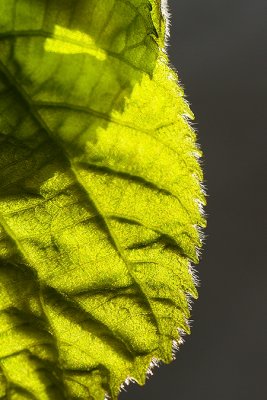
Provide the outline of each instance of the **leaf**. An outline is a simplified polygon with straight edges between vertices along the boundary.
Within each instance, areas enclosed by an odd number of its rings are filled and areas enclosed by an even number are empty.
[[[0,0],[0,297],[0,399],[102,399],[106,396],[116,399],[122,384],[128,378],[144,384],[148,369],[158,361],[169,362],[173,359],[173,346],[180,344],[182,332],[189,333],[189,311],[188,296],[197,297],[190,262],[198,262],[197,251],[201,244],[198,228],[206,225],[199,208],[205,201],[201,187],[202,173],[197,159],[201,154],[195,143],[195,134],[188,121],[192,116],[174,72],[170,69],[164,49],[166,22],[158,0],[38,0]]]

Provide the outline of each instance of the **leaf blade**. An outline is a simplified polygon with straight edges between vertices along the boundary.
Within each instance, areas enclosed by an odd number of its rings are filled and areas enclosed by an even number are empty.
[[[7,340],[12,341],[16,350],[0,359],[3,375],[11,376],[12,387],[3,383],[1,389],[13,397],[22,392],[35,398],[82,398],[103,399],[106,392],[116,399],[120,385],[130,376],[143,383],[152,358],[171,362],[173,340],[180,341],[180,331],[189,331],[187,320],[189,313],[187,295],[197,296],[188,260],[197,261],[196,249],[201,243],[196,227],[206,224],[196,202],[205,203],[199,181],[203,176],[193,153],[197,153],[194,133],[183,116],[191,114],[176,83],[176,76],[167,65],[167,59],[160,49],[164,40],[164,26],[158,1],[134,1],[74,2],[68,1],[59,9],[59,2],[38,2],[34,13],[29,7],[30,2],[25,0],[18,3],[3,1],[0,22],[0,123],[1,139],[0,204],[1,240],[4,244],[0,249],[0,282],[6,282],[7,265],[24,270],[33,287],[29,301],[15,300],[14,287],[9,302],[0,299],[1,310],[11,307],[22,313],[27,307],[30,315],[30,333],[34,329],[32,319],[38,319],[38,328],[30,342],[31,334],[21,341],[15,317],[11,317],[12,335],[7,329]],[[45,377],[32,372],[25,382],[19,363],[29,368],[30,364],[45,371]],[[4,291],[11,290],[13,279],[4,285]],[[50,353],[47,349],[47,337],[52,339]],[[44,343],[37,343],[44,330]]]

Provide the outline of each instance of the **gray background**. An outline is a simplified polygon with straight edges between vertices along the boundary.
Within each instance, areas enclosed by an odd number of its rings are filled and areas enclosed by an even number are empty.
[[[267,134],[265,117],[267,85],[266,74],[266,47],[267,2],[263,0],[173,0],[169,2],[172,17],[172,24],[169,54],[172,62],[178,72],[195,115],[199,141],[204,152],[204,168],[209,197],[207,210],[208,224],[206,243],[198,270],[201,281],[200,298],[194,305],[192,315],[193,322],[192,333],[178,353],[176,361],[170,365],[154,370],[154,376],[150,378],[145,387],[130,385],[127,394],[120,395],[120,400],[258,400],[267,399],[267,321],[266,313],[267,295],[266,234],[264,239],[264,218],[266,228],[266,166]]]

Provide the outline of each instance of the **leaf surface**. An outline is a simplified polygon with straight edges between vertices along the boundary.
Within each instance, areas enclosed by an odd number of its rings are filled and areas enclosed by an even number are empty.
[[[177,75],[170,69],[164,49],[166,23],[159,0],[37,0],[0,0],[0,399],[83,399],[102,400],[106,396],[116,399],[122,384],[129,378],[143,384],[152,361],[172,361],[174,343],[180,343],[182,332],[189,333],[189,311],[188,296],[197,296],[190,263],[198,260],[197,251],[201,244],[198,228],[206,225],[199,207],[206,202],[201,188],[202,172],[197,160],[201,154],[195,143],[195,134],[188,121],[192,114],[177,83]]]

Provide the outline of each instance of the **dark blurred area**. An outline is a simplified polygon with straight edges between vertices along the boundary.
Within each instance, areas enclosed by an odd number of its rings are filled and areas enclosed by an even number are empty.
[[[262,400],[267,399],[267,319],[266,206],[267,136],[265,119],[267,84],[267,4],[265,0],[170,0],[169,5],[171,13],[171,37],[168,50],[172,64],[177,69],[188,100],[196,117],[195,126],[198,132],[198,140],[204,152],[205,183],[208,189],[208,227],[206,231],[206,241],[201,262],[197,268],[201,282],[200,296],[193,306],[192,315],[192,334],[181,347],[173,364],[154,370],[154,376],[149,379],[144,388],[131,384],[126,393],[122,393],[119,400]]]

